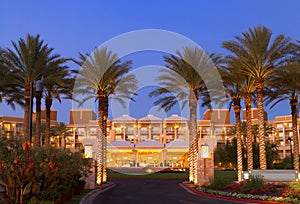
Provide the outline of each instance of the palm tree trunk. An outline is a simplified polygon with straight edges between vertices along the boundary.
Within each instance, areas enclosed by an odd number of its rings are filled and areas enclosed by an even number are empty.
[[[50,144],[50,127],[51,113],[52,99],[47,98],[45,103],[46,109],[46,122],[45,137],[45,143],[46,145]]]
[[[259,146],[259,153],[260,169],[265,170],[267,169],[266,154],[265,137],[264,120],[265,122],[264,113],[264,108],[263,89],[264,87],[263,82],[258,82],[256,85],[257,94],[258,110],[258,128]]]
[[[97,171],[97,183],[100,185],[105,182],[106,182],[107,178],[106,171],[106,132],[108,113],[108,99],[106,95],[104,94],[99,94],[97,95],[98,99],[98,123],[100,130],[99,134],[98,135],[98,151],[97,160],[98,164]]]
[[[295,98],[290,100],[290,103],[292,115],[292,122],[293,140],[293,159],[294,169],[298,171],[299,171],[299,144],[298,139],[297,124],[298,112],[297,108],[298,104],[298,100],[296,96]]]
[[[190,154],[189,159],[190,163],[189,165],[190,169],[189,174],[189,180],[194,183],[197,183],[197,175],[198,147],[197,128],[197,97],[196,99],[195,94],[192,90],[190,91],[189,102],[190,117],[189,126],[189,134],[190,150]]]
[[[247,134],[246,138],[247,156],[247,167],[248,171],[251,171],[253,168],[253,142],[252,125],[251,109],[252,105],[252,99],[251,94],[246,94],[244,98],[244,101],[246,109],[246,134]]]
[[[30,117],[29,113],[30,105],[30,84],[27,84],[23,87],[25,88],[24,95],[25,102],[24,109],[24,135],[25,141],[30,141],[29,128],[29,121]]]
[[[40,141],[41,135],[41,103],[42,93],[40,92],[36,92],[36,129],[35,142],[35,146],[39,147],[40,145],[41,147],[41,139]]]
[[[239,99],[235,101],[233,106],[235,114],[236,125],[236,129],[237,145],[237,162],[238,176],[238,180],[239,182],[242,181],[243,162],[242,159],[243,159],[242,150],[241,132],[241,125],[240,112],[241,110],[240,99]]]

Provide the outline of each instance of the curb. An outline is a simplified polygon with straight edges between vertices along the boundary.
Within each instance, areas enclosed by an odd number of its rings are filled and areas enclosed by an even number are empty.
[[[113,183],[109,183],[108,185],[100,187],[99,189],[96,189],[90,192],[82,198],[79,204],[92,204],[95,198],[100,194],[116,186],[117,185]]]
[[[194,195],[199,195],[207,197],[209,197],[217,199],[233,201],[242,202],[250,203],[267,204],[265,203],[272,204],[286,204],[283,202],[265,201],[263,200],[254,200],[242,198],[236,198],[224,196],[215,195],[202,192],[201,192],[197,190],[190,186],[195,186],[193,185],[187,185],[187,184],[183,182],[184,183],[179,184],[183,189],[190,193]]]

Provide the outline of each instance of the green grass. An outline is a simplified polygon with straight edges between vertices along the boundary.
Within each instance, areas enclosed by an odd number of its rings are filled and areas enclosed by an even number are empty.
[[[234,183],[237,179],[237,175],[235,171],[227,170],[215,170],[214,175],[214,179],[215,180],[211,181],[210,188],[220,190],[218,189],[223,189],[226,185]]]
[[[67,204],[79,204],[82,198],[87,194],[93,190],[95,189],[85,189],[83,193],[79,195],[73,195],[72,201],[69,201],[65,203]]]
[[[237,181],[237,175],[236,171],[230,170],[215,170],[214,175],[215,179],[223,179],[227,184],[227,182],[230,183],[234,183],[232,182]]]
[[[180,172],[181,171],[175,172],[160,172],[145,174],[139,175],[135,175],[117,172],[116,171],[108,170],[108,178],[115,179],[120,179],[131,178],[135,179],[136,178],[141,179],[145,178],[146,179],[184,179],[188,180],[188,171],[184,171]],[[237,175],[235,171],[227,170],[215,170],[215,180],[223,180],[227,183],[232,183],[237,180]]]

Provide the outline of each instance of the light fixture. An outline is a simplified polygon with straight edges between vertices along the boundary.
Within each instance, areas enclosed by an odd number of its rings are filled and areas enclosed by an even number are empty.
[[[205,143],[201,145],[201,158],[205,159],[209,158],[209,146]]]

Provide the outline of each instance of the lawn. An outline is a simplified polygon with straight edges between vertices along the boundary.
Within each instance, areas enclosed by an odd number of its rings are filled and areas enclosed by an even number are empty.
[[[108,180],[112,179],[178,179],[187,180],[188,178],[188,171],[179,171],[163,172],[149,173],[141,174],[135,175],[137,174],[123,173],[117,172],[112,170],[108,170],[107,175],[108,173]]]
[[[147,174],[135,175],[117,172],[112,170],[108,170],[108,179],[177,179],[188,180],[188,171],[179,171],[161,172],[151,173]],[[215,180],[222,180],[227,183],[232,183],[237,180],[237,175],[235,171],[229,170],[215,170]]]
[[[226,184],[234,183],[232,182],[237,181],[237,175],[236,171],[230,170],[215,170],[214,174],[215,180],[215,181],[224,180],[222,181]]]

